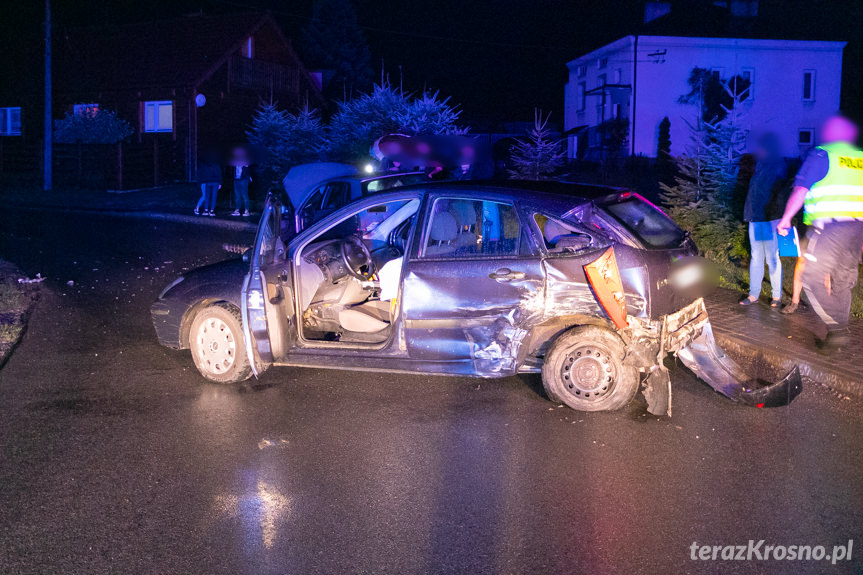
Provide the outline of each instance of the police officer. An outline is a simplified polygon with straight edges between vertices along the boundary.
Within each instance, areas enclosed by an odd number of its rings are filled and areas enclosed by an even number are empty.
[[[848,326],[851,302],[851,291],[857,281],[863,235],[863,152],[855,146],[858,133],[857,126],[845,117],[835,116],[827,120],[821,130],[821,144],[807,157],[796,176],[793,190],[777,228],[780,235],[787,235],[793,217],[802,207],[804,211],[804,223],[811,225],[807,238],[808,244],[804,256],[807,261],[802,277],[803,288],[813,309],[827,328],[826,339],[816,341],[818,348],[828,354],[848,344]]]

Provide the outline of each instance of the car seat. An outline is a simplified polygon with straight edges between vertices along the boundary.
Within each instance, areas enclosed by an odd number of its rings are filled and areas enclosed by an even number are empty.
[[[458,226],[455,218],[450,212],[439,212],[433,216],[432,224],[430,232],[429,244],[426,248],[425,255],[434,257],[435,256],[447,255],[456,251],[457,247],[455,243],[458,236]]]
[[[475,252],[477,245],[477,238],[475,231],[477,220],[477,215],[472,201],[455,201],[451,203],[449,211],[455,217],[458,229],[458,236],[455,243],[464,252]]]

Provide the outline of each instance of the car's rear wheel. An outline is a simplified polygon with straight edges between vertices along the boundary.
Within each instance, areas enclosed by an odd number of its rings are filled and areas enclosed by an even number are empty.
[[[635,367],[624,365],[625,347],[619,337],[609,330],[598,326],[589,325],[576,327],[562,334],[554,341],[545,357],[542,373],[543,386],[550,400],[561,402],[574,409],[584,411],[608,411],[620,409],[633,399],[639,389],[639,373]]]
[[[235,383],[246,380],[252,375],[242,331],[241,313],[237,308],[228,304],[218,303],[201,309],[195,316],[191,325],[189,343],[194,363],[201,374],[211,381],[219,383]]]

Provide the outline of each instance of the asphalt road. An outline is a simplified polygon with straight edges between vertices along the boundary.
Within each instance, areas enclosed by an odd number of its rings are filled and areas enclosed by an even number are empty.
[[[680,369],[674,369],[674,418],[647,417],[640,401],[617,413],[578,413],[546,401],[537,376],[487,380],[274,368],[253,384],[228,388],[203,382],[187,354],[157,346],[147,308],[161,288],[184,269],[223,258],[220,243],[244,240],[231,233],[196,226],[7,211],[0,216],[0,256],[48,278],[24,339],[0,374],[0,573],[297,573],[862,573],[863,567],[863,419],[859,400],[842,400],[811,384],[789,409],[759,410],[735,406]],[[837,545],[855,539],[851,561],[692,561],[690,545],[746,545],[750,539],[777,545]]]

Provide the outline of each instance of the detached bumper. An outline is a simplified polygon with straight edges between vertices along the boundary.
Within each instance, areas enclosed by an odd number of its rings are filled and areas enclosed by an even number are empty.
[[[662,325],[662,346],[661,357],[669,353],[673,354],[698,377],[717,391],[735,402],[759,408],[786,406],[802,392],[802,381],[798,367],[794,368],[780,380],[774,383],[764,382],[751,377],[717,345],[703,299],[699,299],[677,312],[665,316]],[[655,414],[671,414],[671,397],[670,380],[665,370],[661,367],[652,371],[647,379],[645,393],[649,411]]]
[[[777,407],[787,405],[802,392],[802,381],[798,367],[794,368],[780,380],[774,383],[764,382],[751,377],[716,344],[712,329],[703,300],[699,300],[675,314],[666,317],[666,349],[676,355],[684,365],[714,389],[734,401],[756,407]]]

